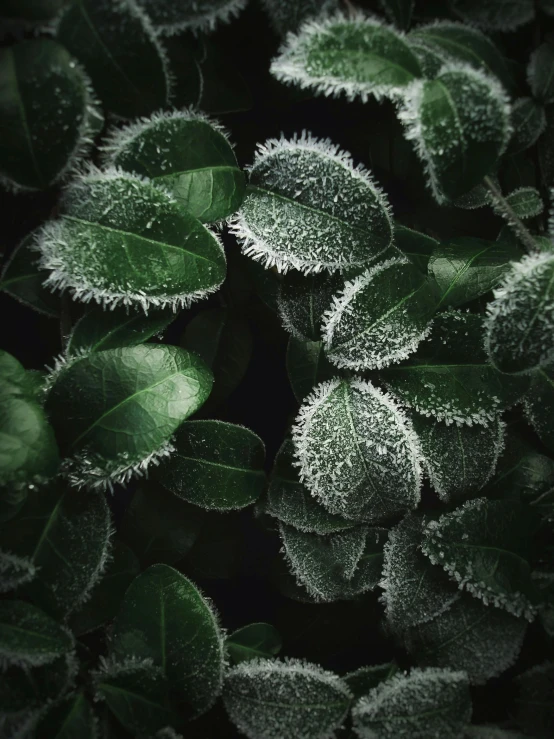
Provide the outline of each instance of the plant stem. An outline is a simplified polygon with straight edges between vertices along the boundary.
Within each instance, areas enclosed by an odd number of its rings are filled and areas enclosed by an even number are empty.
[[[485,185],[491,193],[493,203],[497,208],[498,212],[504,217],[507,223],[512,229],[519,239],[531,253],[537,251],[537,245],[535,240],[531,233],[522,222],[520,218],[515,213],[510,205],[504,197],[502,193],[489,176],[486,176],[483,181]]]

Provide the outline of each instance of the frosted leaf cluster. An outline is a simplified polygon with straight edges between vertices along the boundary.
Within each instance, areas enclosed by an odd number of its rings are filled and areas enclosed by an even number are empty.
[[[177,0],[135,0],[148,14],[152,23],[161,34],[172,35],[185,30],[206,31],[212,31],[219,23],[227,23],[237,16],[246,5],[248,0]]]
[[[330,308],[325,314],[322,330],[327,358],[338,367],[357,370],[368,369],[378,369],[406,358],[416,350],[420,342],[429,334],[431,327],[430,319],[435,303],[433,291],[429,282],[409,260],[400,258],[384,261],[367,270],[353,280],[346,283],[342,292],[334,298]]]
[[[310,663],[295,659],[282,660],[258,659],[242,663],[227,671],[223,691],[223,700],[229,717],[242,733],[250,739],[282,739],[287,736],[299,739],[331,739],[346,717],[352,695],[345,682],[332,673]]]
[[[293,441],[301,479],[316,498],[330,511],[351,519],[378,522],[417,506],[421,479],[419,443],[409,421],[391,398],[368,382],[354,378],[349,380],[336,379],[319,385],[302,404],[293,432]]]
[[[377,686],[355,704],[352,710],[354,731],[360,739],[442,739],[459,736],[471,718],[472,708],[466,672],[435,668],[419,669],[415,668],[408,674],[397,674]]]
[[[393,242],[393,233],[388,201],[363,167],[354,165],[350,156],[328,140],[318,140],[305,132],[290,139],[272,139],[259,146],[250,174],[246,197],[231,224],[231,230],[241,243],[243,252],[269,268],[275,266],[281,273],[293,268],[306,273],[363,266],[382,254]]]

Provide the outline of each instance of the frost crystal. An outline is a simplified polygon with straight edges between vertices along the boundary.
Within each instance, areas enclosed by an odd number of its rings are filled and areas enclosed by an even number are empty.
[[[363,167],[354,165],[350,156],[328,140],[319,140],[304,132],[290,140],[272,139],[259,146],[250,174],[246,197],[239,211],[231,220],[231,230],[241,242],[243,252],[261,262],[267,269],[274,266],[282,273],[294,268],[306,273],[362,266],[379,256],[393,243],[393,230],[389,206],[386,198]]]
[[[418,441],[409,421],[389,396],[367,382],[355,378],[348,380],[336,379],[319,385],[301,406],[293,432],[293,441],[301,480],[328,510],[354,520],[378,522],[417,506],[420,496],[420,453]]]
[[[136,0],[139,5],[143,7],[157,30],[166,35],[173,35],[189,29],[197,31],[212,31],[219,23],[228,23],[240,13],[246,5],[248,0],[177,0]]]
[[[223,692],[223,700],[231,721],[250,739],[282,739],[287,736],[296,739],[331,739],[346,717],[352,696],[346,684],[338,676],[315,665],[295,659],[282,660],[257,659],[239,664],[227,672]]]
[[[21,585],[34,579],[37,573],[37,569],[31,559],[8,552],[4,551],[0,551],[0,593],[8,592],[15,589]]]

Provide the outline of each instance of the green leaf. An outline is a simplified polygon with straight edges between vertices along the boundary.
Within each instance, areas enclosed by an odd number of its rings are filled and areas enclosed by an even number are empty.
[[[19,361],[12,355],[5,351],[0,349],[0,390],[5,397],[9,396],[26,397],[32,395],[32,391],[29,380],[29,375]]]
[[[523,97],[516,100],[512,106],[511,119],[513,133],[507,150],[509,154],[517,153],[525,150],[533,146],[544,131],[546,127],[546,117],[544,107],[532,98],[528,97]]]
[[[369,383],[354,378],[349,380],[335,380],[319,385],[302,405],[293,432],[293,440],[301,479],[311,492],[329,511],[351,519],[378,522],[417,506],[420,495],[420,453],[416,437],[409,421],[390,397]]]
[[[133,123],[125,128],[114,130],[104,146],[106,164],[149,179],[155,185],[169,192],[184,210],[205,223],[223,220],[238,209],[244,196],[245,184],[244,174],[239,168],[234,152],[223,129],[200,113],[188,111],[177,111],[170,113],[157,113],[149,119]]]
[[[203,411],[208,412],[219,406],[238,387],[246,372],[252,355],[253,345],[253,337],[249,324],[245,318],[229,309],[221,308],[202,310],[187,324],[180,343],[186,349],[199,355],[213,372],[214,382],[213,390]]]
[[[39,256],[33,248],[35,233],[31,233],[23,239],[16,247],[5,264],[0,282],[0,289],[23,304],[39,312],[52,317],[57,317],[60,312],[60,303],[59,296],[53,294],[42,285],[43,281],[48,277],[47,273],[39,269],[37,263]]]
[[[389,21],[402,30],[406,30],[409,28],[415,3],[415,0],[380,0],[380,4]]]
[[[30,490],[26,503],[16,519],[3,525],[0,539],[7,550],[18,556],[27,558],[40,573],[39,577],[26,584],[22,590],[35,604],[54,617],[66,616],[75,610],[85,601],[104,570],[106,564],[111,527],[110,514],[104,497],[96,493],[86,493],[71,489],[65,490],[51,486],[40,490]]]
[[[507,61],[498,48],[489,38],[480,31],[472,26],[456,22],[438,20],[431,24],[417,27],[410,32],[408,39],[410,44],[415,43],[418,48],[423,48],[440,59],[440,68],[444,63],[455,62],[465,62],[475,69],[480,70],[496,77],[508,91],[514,91],[515,82]]]
[[[8,592],[17,588],[21,585],[34,579],[37,573],[36,568],[31,560],[25,557],[20,557],[9,552],[0,550],[0,593]]]
[[[317,384],[331,380],[336,374],[337,370],[330,363],[325,355],[323,341],[300,340],[291,335],[288,340],[286,356],[286,369],[293,392],[297,401],[301,403]]]
[[[127,1],[114,3],[110,0],[77,0],[67,6],[57,22],[56,37],[84,66],[91,78],[95,90],[106,108],[117,116],[128,118],[149,114],[168,105],[170,94],[170,80],[165,53],[148,17],[142,12],[137,4]]]
[[[100,307],[94,307],[79,319],[69,335],[65,351],[66,357],[77,356],[105,350],[129,346],[135,346],[146,342],[153,337],[161,333],[175,318],[175,314],[170,311],[153,310],[148,315],[128,309],[105,310]]]
[[[551,43],[543,43],[532,53],[527,71],[528,80],[533,96],[542,104],[547,105],[554,102],[554,78],[552,72],[552,68],[554,65],[554,45]]]
[[[330,513],[312,496],[308,490],[300,481],[293,460],[293,447],[292,440],[287,437],[278,451],[271,474],[268,492],[268,502],[266,513],[303,532],[324,535],[352,528],[355,524],[350,520],[345,519],[339,515]]]
[[[533,428],[545,446],[554,452],[554,430],[552,426],[552,415],[554,411],[554,365],[537,370],[533,375],[531,386],[525,397],[524,404],[526,414]]]
[[[319,140],[305,133],[288,140],[271,139],[259,146],[250,174],[246,197],[230,228],[241,242],[243,253],[259,261],[267,268],[275,266],[279,272],[287,272],[291,267],[307,274],[325,269],[332,272],[342,268],[363,266],[385,252],[393,243],[392,227],[387,200],[365,169],[355,166],[349,155],[327,140]]]
[[[103,173],[91,170],[67,188],[60,204],[60,218],[46,223],[37,239],[42,254],[41,267],[52,271],[45,284],[54,289],[71,288],[75,297],[86,302],[92,299],[111,307],[120,304],[141,306],[146,310],[150,306],[187,306],[215,291],[225,278],[225,256],[217,237],[195,218],[183,211],[170,195],[135,176],[111,170]]]
[[[524,257],[521,261],[514,264],[501,285],[495,292],[495,300],[489,304],[485,327],[486,331],[485,344],[487,353],[494,366],[503,372],[514,373],[522,373],[545,366],[554,359],[554,255],[550,253],[538,253]]]
[[[179,4],[170,0],[138,0],[138,4],[145,10],[155,27],[165,34],[172,35],[184,29],[190,29],[210,31],[220,23],[227,23],[240,13],[246,4],[247,0],[188,0],[180,0]]]
[[[98,698],[105,701],[111,711],[125,729],[141,739],[148,739],[167,726],[180,727],[183,723],[178,713],[172,708],[168,697],[169,685],[162,670],[154,665],[151,659],[141,660],[129,658],[121,661],[104,661],[99,672],[95,676],[95,687]]]
[[[60,445],[67,458],[64,463],[69,476],[78,486],[103,487],[128,480],[133,474],[143,472],[151,462],[157,462],[170,451],[170,439],[181,423],[199,408],[210,394],[212,380],[211,373],[200,358],[177,347],[165,345],[157,346],[149,344],[101,351],[75,360],[58,373],[46,403]]]
[[[386,529],[371,528],[362,526],[322,536],[311,533],[306,533],[281,522],[279,527],[286,559],[299,584],[303,585],[311,596],[319,602],[330,602],[338,600],[350,599],[376,588],[380,577],[383,560],[383,548],[387,535]]]
[[[454,424],[449,425],[423,416],[415,416],[412,423],[419,438],[423,455],[423,462],[432,485],[441,499],[446,502],[460,501],[471,496],[483,488],[494,474],[499,455],[502,451],[504,444],[505,425],[498,417],[487,426],[458,426]]]
[[[504,196],[506,201],[517,218],[524,219],[531,218],[536,216],[543,212],[544,206],[541,196],[537,189],[532,187],[521,187]]]
[[[430,258],[432,254],[439,242],[435,239],[427,235],[401,225],[395,222],[394,229],[395,244],[398,248],[411,259],[420,270],[425,272]]]
[[[78,637],[87,634],[99,628],[114,618],[118,611],[120,603],[127,588],[140,570],[138,559],[128,546],[116,539],[111,554],[111,558],[101,579],[94,587],[91,592],[90,597],[79,609],[72,614],[69,623],[72,630]]]
[[[42,190],[65,178],[88,151],[91,137],[90,120],[99,115],[88,77],[65,49],[53,40],[41,38],[3,48],[0,54],[0,77],[2,81],[0,124],[3,132],[0,144],[0,184],[13,190]]]
[[[416,151],[425,167],[429,185],[437,202],[445,203],[468,192],[493,170],[500,156],[504,153],[511,133],[509,117],[510,109],[507,95],[496,79],[463,63],[453,63],[444,66],[435,80],[417,80],[408,87],[402,101],[402,108],[399,116],[405,126],[405,136],[414,142]]]
[[[392,677],[399,670],[395,662],[378,665],[362,667],[345,675],[343,679],[350,689],[355,698],[360,698],[380,683]]]
[[[401,635],[410,627],[432,620],[449,608],[453,602],[459,598],[459,592],[440,568],[435,566],[421,553],[420,546],[423,538],[422,529],[426,519],[409,513],[405,518],[390,531],[388,540],[384,548],[384,564],[380,586],[384,592],[382,597],[387,621],[395,633]]]
[[[338,0],[262,0],[263,7],[275,32],[281,36],[285,36],[289,32],[296,32],[303,22],[317,16],[322,13],[329,12],[336,9],[338,5]]]
[[[70,632],[38,608],[26,602],[17,600],[0,601],[0,663],[4,669],[9,665],[14,664],[23,667],[34,667],[47,664],[74,650],[74,640]]]
[[[444,669],[412,669],[409,675],[399,674],[379,684],[353,706],[352,712],[354,731],[360,739],[369,739],[376,736],[391,737],[398,739],[422,739],[433,736],[442,737],[458,737],[471,717],[472,709],[466,673]]]
[[[39,22],[49,20],[55,16],[68,0],[3,0],[0,12],[1,16],[7,18],[13,18],[30,22]]]
[[[523,252],[513,243],[501,241],[491,242],[471,237],[459,237],[440,243],[435,249],[430,259],[428,269],[440,292],[439,306],[460,306],[485,294],[498,285],[511,268],[511,262],[522,258]]]
[[[491,500],[481,498],[468,501],[451,513],[446,513],[436,521],[430,521],[425,528],[421,551],[435,564],[440,565],[459,586],[484,602],[506,610],[517,616],[523,615],[531,621],[536,611],[532,603],[535,595],[530,578],[531,569],[529,562],[533,531],[531,516],[524,507],[511,500]]]
[[[384,369],[381,373],[384,381],[397,398],[411,406],[419,413],[426,416],[434,416],[437,420],[460,425],[489,424],[501,411],[517,402],[528,388],[527,377],[514,377],[501,374],[490,364],[483,348],[483,315],[450,311],[439,315],[435,318],[429,339],[422,343],[417,353],[404,364]]]
[[[249,661],[258,658],[270,658],[277,655],[280,651],[282,647],[282,639],[280,634],[272,625],[265,623],[254,623],[241,628],[229,635],[226,639],[225,645],[228,653],[233,664]]]
[[[545,661],[526,670],[515,679],[518,690],[518,694],[515,702],[516,710],[516,720],[518,725],[525,730],[525,735],[531,735],[540,739],[548,739],[551,735],[554,724],[554,662]]]
[[[352,280],[345,283],[343,291],[334,297],[331,307],[325,314],[322,331],[326,356],[336,366],[355,370],[378,369],[406,358],[416,350],[418,345],[429,333],[431,327],[430,320],[436,304],[436,296],[431,282],[406,258],[388,260],[370,268]]]
[[[495,607],[485,605],[469,595],[463,595],[444,612],[431,621],[409,628],[406,634],[406,647],[421,666],[431,666],[465,671],[468,675],[471,683],[480,685],[502,673],[514,664],[519,654],[527,627],[527,621]]]
[[[374,17],[367,17],[359,12],[346,16],[341,14],[305,23],[297,35],[290,35],[280,53],[272,62],[270,71],[280,81],[312,90],[316,93],[331,96],[345,95],[349,101],[359,97],[365,103],[371,95],[378,99],[385,97],[397,98],[413,80],[421,75],[421,68],[417,58],[407,43],[402,34]]]
[[[111,647],[113,655],[118,659],[136,656],[141,659],[152,659],[167,678],[187,713],[197,716],[209,709],[216,700],[221,690],[223,666],[223,639],[215,616],[209,604],[192,582],[175,570],[162,563],[150,567],[135,579],[126,593],[119,613],[114,622]]]
[[[484,3],[477,0],[449,0],[449,4],[456,15],[468,23],[492,31],[511,31],[531,21],[535,13],[534,0],[488,0]]]
[[[261,439],[252,431],[242,426],[215,420],[187,421],[181,425],[173,439],[175,450],[169,459],[163,463],[155,475],[165,488],[186,501],[209,510],[225,511],[241,509],[254,503],[264,491],[266,483],[264,468],[265,448]]]
[[[40,716],[35,730],[37,737],[48,737],[48,739],[73,739],[77,737],[81,739],[97,739],[97,720],[91,705],[83,693],[75,693],[47,707],[46,711]]]
[[[319,340],[321,335],[321,324],[324,313],[331,303],[333,296],[343,283],[339,276],[325,273],[306,276],[296,270],[286,273],[279,286],[278,299],[278,308],[283,326],[295,339],[315,342]]]
[[[294,659],[284,661],[259,659],[241,663],[226,672],[223,700],[230,719],[240,732],[249,738],[286,736],[301,739],[315,739],[332,735],[342,724],[350,705],[351,694],[346,684],[338,676],[313,664]]]

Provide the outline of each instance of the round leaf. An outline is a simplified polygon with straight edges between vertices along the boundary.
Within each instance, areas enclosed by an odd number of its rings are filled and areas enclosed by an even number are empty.
[[[168,490],[189,502],[206,509],[223,511],[243,508],[255,502],[265,489],[266,479],[264,470],[265,448],[261,439],[250,430],[241,426],[214,420],[199,420],[186,422],[180,426],[173,440],[175,451],[161,466],[156,476]]]
[[[229,635],[226,640],[225,645],[231,659],[234,664],[260,658],[270,658],[278,654],[282,646],[282,640],[280,634],[272,625],[265,623],[254,623],[241,628]]]
[[[546,127],[546,117],[544,107],[531,98],[518,98],[512,106],[511,120],[513,131],[512,137],[509,144],[508,153],[513,154],[526,150],[535,144],[540,136],[544,131]]]
[[[324,351],[323,342],[319,341],[300,340],[291,335],[287,344],[286,361],[287,374],[294,394],[300,404],[317,384],[330,380],[336,375],[336,369],[328,360]]]
[[[225,278],[225,256],[218,239],[196,219],[182,210],[171,196],[134,176],[113,171],[103,173],[93,171],[68,186],[60,205],[61,217],[46,224],[39,236],[38,244],[42,255],[41,267],[52,271],[45,284],[58,289],[71,288],[75,297],[87,302],[92,299],[111,307],[120,304],[142,306],[145,310],[150,306],[186,306],[216,290]]]
[[[511,31],[527,23],[533,19],[535,10],[534,0],[487,0],[487,2],[480,2],[480,0],[449,0],[450,5],[455,14],[467,22],[492,31]]]
[[[408,420],[390,397],[369,383],[358,379],[344,380],[336,379],[318,386],[301,407],[293,437],[301,479],[316,498],[330,511],[355,520],[380,521],[417,506],[419,501],[420,473],[420,455],[417,439]]]
[[[340,287],[343,281],[337,276],[324,273],[306,276],[296,271],[292,271],[286,274],[280,283],[278,297],[278,309],[284,328],[295,338],[299,340],[310,340],[314,343],[320,339],[322,318],[324,313],[331,303],[334,294]]]
[[[77,485],[100,487],[128,480],[133,474],[146,469],[149,463],[169,453],[169,440],[178,427],[203,404],[211,389],[212,379],[210,371],[198,357],[174,346],[140,345],[98,352],[75,360],[60,371],[49,394],[46,404],[60,444],[66,455],[66,468]]]
[[[504,196],[506,202],[517,218],[523,219],[532,218],[543,212],[544,206],[541,196],[537,189],[532,187],[520,187]]]
[[[52,739],[70,739],[75,736],[81,739],[97,739],[97,720],[91,705],[85,696],[81,693],[76,693],[65,698],[61,701],[49,706],[40,717],[36,727],[36,736]]]
[[[230,719],[241,732],[250,739],[257,739],[262,736],[268,739],[279,739],[285,736],[293,736],[297,739],[317,739],[330,735],[341,726],[346,716],[351,698],[350,690],[340,678],[316,665],[292,659],[284,661],[258,659],[240,664],[226,672],[223,700]]]
[[[293,267],[307,274],[325,269],[332,272],[340,268],[363,266],[382,254],[392,243],[392,225],[387,201],[366,170],[354,166],[350,156],[328,141],[317,140],[305,133],[290,140],[270,140],[259,147],[252,167],[246,196],[231,228],[241,243],[243,252],[261,262],[267,268],[274,266],[282,273]]]
[[[164,51],[147,16],[142,12],[137,4],[128,0],[115,3],[110,0],[79,0],[68,4],[57,23],[56,37],[84,66],[91,78],[95,90],[106,108],[114,114],[127,118],[149,114],[168,105],[170,93],[170,83]]]
[[[150,119],[142,120],[123,129],[116,129],[108,140],[104,147],[108,164],[140,176],[150,179],[152,183],[168,191],[183,209],[203,222],[221,221],[239,208],[244,195],[245,181],[231,146],[222,128],[199,113],[187,111],[177,111],[170,113],[153,115]]]
[[[436,303],[435,295],[431,284],[408,259],[391,259],[367,270],[353,280],[346,283],[342,292],[334,298],[330,309],[326,312],[322,332],[328,359],[338,367],[357,370],[368,369],[377,369],[408,357],[428,334],[431,327],[429,321]]]
[[[0,125],[3,131],[0,146],[0,183],[14,190],[42,190],[64,178],[86,151],[91,133],[90,121],[93,116],[98,116],[89,80],[70,54],[59,44],[50,39],[41,38],[2,48],[0,55],[0,77],[2,81],[2,104],[0,114]]]
[[[143,8],[151,19],[154,26],[162,32],[171,35],[185,29],[192,29],[209,31],[214,29],[217,24],[229,22],[243,9],[246,4],[247,0],[180,0],[177,4],[172,0],[137,0],[139,5]]]
[[[196,716],[208,710],[216,700],[221,690],[223,666],[223,641],[217,621],[211,607],[192,582],[175,570],[162,563],[150,567],[136,578],[126,592],[120,611],[114,623],[111,646],[115,658],[137,657],[141,659],[151,659],[163,672],[173,690],[177,693],[187,712]]]

